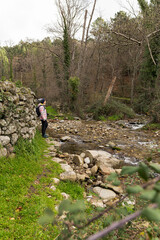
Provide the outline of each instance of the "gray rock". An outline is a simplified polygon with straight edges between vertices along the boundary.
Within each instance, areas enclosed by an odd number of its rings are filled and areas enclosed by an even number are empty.
[[[0,143],[3,147],[4,146],[10,143],[10,137],[8,136],[0,136]]]
[[[53,182],[56,184],[57,184],[61,181],[57,178],[52,178]]]
[[[78,166],[84,165],[83,164],[83,158],[81,156],[77,155],[76,154],[73,158],[73,163],[77,165]]]
[[[60,194],[62,195],[64,199],[69,199],[70,196],[68,196],[70,195],[63,192]]]
[[[94,175],[96,174],[98,170],[98,166],[96,165],[92,167],[91,170],[91,174]]]
[[[60,158],[55,157],[51,159],[53,160],[52,161],[56,162],[57,163],[64,163],[64,160]]]
[[[67,171],[65,172],[60,174],[60,179],[63,180],[76,181],[76,173],[73,171]]]
[[[62,169],[65,171],[69,171],[72,172],[73,170],[71,166],[67,164],[60,164]]]
[[[93,189],[93,193],[94,192],[99,195],[99,197],[105,200],[106,201],[108,201],[115,198],[116,196],[116,195],[113,191],[99,187],[94,187]]]
[[[61,138],[61,141],[66,142],[64,141],[69,141],[71,138],[69,136],[65,136]]]
[[[77,180],[84,181],[85,181],[86,178],[86,174],[81,174],[77,173]]]
[[[0,126],[3,127],[7,126],[8,124],[4,119],[0,119]]]
[[[91,162],[91,161],[89,157],[85,157],[87,158],[84,158],[84,162],[87,164],[90,164]]]
[[[51,188],[54,192],[56,189],[56,188],[53,184],[51,187],[50,185],[50,190]]]
[[[88,202],[92,203],[90,204],[96,207],[99,207],[104,208],[105,206],[105,205],[102,200],[98,199],[92,199]]]
[[[0,157],[6,157],[7,155],[7,149],[5,148],[0,148]]]
[[[18,138],[18,134],[14,133],[11,135],[11,142],[13,145],[17,142]]]
[[[5,132],[6,135],[9,135],[14,133],[18,130],[17,129],[15,125],[9,125],[7,128],[7,130]]]
[[[25,127],[21,129],[21,134],[27,133],[29,130],[29,128],[27,127]]]

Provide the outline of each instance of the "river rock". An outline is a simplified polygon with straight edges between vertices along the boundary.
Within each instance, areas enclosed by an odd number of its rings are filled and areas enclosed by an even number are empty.
[[[60,158],[55,157],[51,159],[53,160],[52,161],[56,162],[57,163],[64,163],[64,160]]]
[[[84,181],[85,181],[86,178],[86,174],[81,174],[77,173],[77,180]]]
[[[90,199],[90,201],[88,202],[92,203],[90,204],[96,207],[99,207],[104,208],[105,206],[102,200],[98,199]]]
[[[105,200],[106,201],[108,201],[115,198],[116,196],[116,195],[113,191],[99,187],[94,187],[93,189],[93,193],[94,192],[99,195],[99,197]]]
[[[68,170],[68,172],[72,172],[73,170],[71,166],[67,164],[60,164],[62,169],[67,172]]]
[[[114,157],[112,157],[112,155],[109,157],[108,158],[106,153],[106,156],[102,157],[104,156],[100,156],[96,159],[98,160],[96,161],[98,166],[100,167],[102,164],[102,166],[111,167],[112,168],[117,166],[117,165],[122,161]]]
[[[97,164],[99,165],[100,172],[104,175],[108,175],[115,172],[115,170],[113,168],[109,167],[102,163]]]
[[[92,163],[96,161],[98,160],[96,159],[103,158],[107,159],[110,158],[112,155],[111,154],[105,151],[99,150],[87,150],[85,153],[85,155],[87,158],[88,156],[91,162]]]
[[[89,157],[85,157],[87,158],[84,158],[84,162],[87,164],[90,164],[91,162]]]
[[[119,194],[122,194],[123,192],[123,190],[121,186],[115,186],[111,184],[107,184],[106,187],[111,189],[115,192]]]
[[[94,175],[96,174],[98,170],[98,166],[96,165],[92,167],[91,170],[91,174]]]
[[[51,151],[55,151],[56,150],[54,145],[52,145],[48,147],[48,150]]]
[[[72,139],[68,136],[65,136],[61,138],[61,142],[62,140],[63,142],[71,140]]]
[[[82,157],[78,155],[74,155],[73,159],[73,163],[77,165],[78,166],[84,165],[83,164],[83,158]]]
[[[76,173],[73,171],[67,171],[60,174],[60,179],[63,180],[76,181]]]

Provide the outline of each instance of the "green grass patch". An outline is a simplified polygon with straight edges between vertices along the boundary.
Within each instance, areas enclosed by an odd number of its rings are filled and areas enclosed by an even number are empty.
[[[81,199],[85,198],[83,196],[84,188],[79,185],[78,183],[69,181],[61,181],[58,186],[58,189],[62,192],[64,192],[70,195],[73,200],[77,199]]]
[[[146,125],[142,128],[145,130],[159,130],[160,128],[160,123],[150,123]]]
[[[88,112],[92,112],[93,114],[93,118],[96,120],[98,120],[103,117],[108,119],[108,117],[111,117],[113,120],[113,115],[115,120],[116,117],[116,120],[122,119],[128,117],[126,118],[131,118],[135,117],[135,113],[132,108],[131,108],[127,105],[118,101],[111,99],[104,105],[101,101],[96,103],[89,108],[91,109],[88,109]]]
[[[118,114],[120,115],[113,115],[108,117],[107,119],[111,121],[115,121],[119,120],[123,118],[123,114]]]
[[[16,158],[1,158],[0,161],[1,165],[0,172],[0,200],[1,204],[0,213],[0,239],[8,240],[17,239],[54,239],[59,233],[58,226],[51,226],[49,225],[45,228],[39,225],[38,220],[46,207],[50,207],[55,213],[55,206],[61,202],[62,197],[58,189],[54,191],[50,189],[53,177],[58,177],[62,171],[59,165],[49,159],[43,157],[43,153],[47,146],[46,141],[42,138],[40,133],[37,133],[34,139],[30,142],[26,140],[20,139],[15,147]]]
[[[47,106],[46,109],[48,114],[48,118],[52,119],[56,118],[54,117],[58,115],[58,114],[56,110],[57,109],[55,109],[51,106]]]
[[[57,118],[61,120],[67,119],[68,120],[72,120],[75,118],[71,115],[73,114],[65,113],[61,114],[63,113],[58,113],[56,109],[51,106],[47,106],[46,109],[48,114],[48,118],[50,119],[54,119]]]

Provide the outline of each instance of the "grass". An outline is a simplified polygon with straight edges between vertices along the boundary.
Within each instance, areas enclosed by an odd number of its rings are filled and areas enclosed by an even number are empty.
[[[64,192],[70,195],[70,197],[74,200],[78,199],[82,199],[84,198],[83,195],[84,190],[79,184],[75,182],[65,181],[66,182],[61,181],[58,186],[58,189],[62,192]]]
[[[19,239],[54,239],[59,233],[58,226],[52,226],[50,225],[44,228],[38,224],[38,218],[42,215],[45,208],[49,207],[55,211],[55,206],[61,202],[62,198],[59,190],[54,191],[50,189],[53,177],[58,177],[62,171],[60,165],[48,159],[43,157],[43,153],[47,146],[46,142],[41,137],[38,132],[32,142],[26,141],[21,139],[15,147],[16,158],[1,158],[0,161],[1,165],[0,172],[0,200],[1,204],[0,213],[0,239],[6,240]]]
[[[48,118],[51,119],[56,119],[54,118],[58,119],[57,118],[61,120],[67,119],[68,120],[73,120],[74,118],[71,113],[66,114],[64,113],[62,114],[61,112],[60,114],[55,110],[57,109],[55,109],[51,106],[47,106],[46,109],[48,114]]]

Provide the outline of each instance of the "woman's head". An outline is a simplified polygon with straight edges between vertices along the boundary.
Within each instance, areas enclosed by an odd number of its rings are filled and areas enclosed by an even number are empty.
[[[39,98],[41,99],[38,99],[39,103],[45,104],[46,102],[47,101],[43,98]]]

